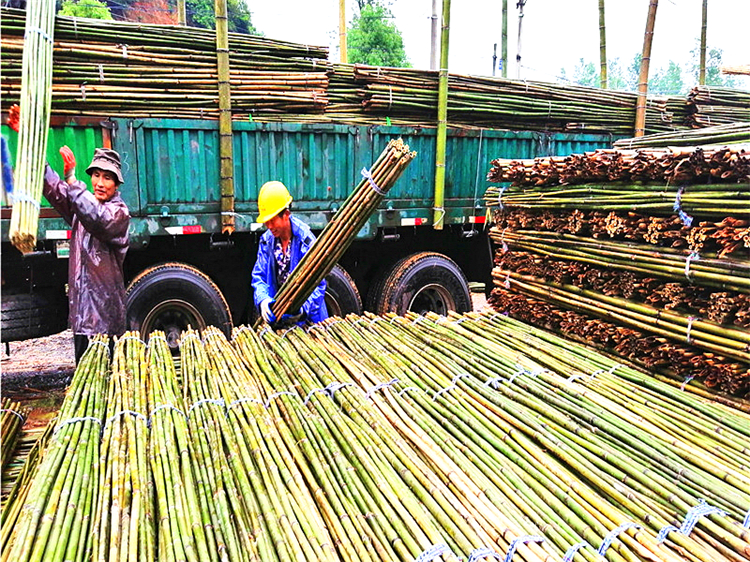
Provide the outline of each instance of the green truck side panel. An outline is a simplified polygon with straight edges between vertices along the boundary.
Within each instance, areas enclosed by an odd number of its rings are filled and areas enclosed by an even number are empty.
[[[278,179],[286,184],[294,198],[293,209],[314,228],[322,228],[362,178],[361,171],[372,164],[391,139],[400,137],[418,154],[384,199],[380,209],[358,235],[365,238],[375,235],[378,226],[400,226],[403,218],[420,218],[432,222],[436,129],[387,126],[357,126],[322,124],[234,122],[234,171],[236,226],[238,231],[257,229],[257,193],[263,182]],[[125,180],[121,192],[131,211],[131,242],[135,247],[148,243],[149,236],[166,235],[165,227],[201,225],[203,232],[220,232],[221,226],[219,211],[219,138],[217,121],[170,119],[113,120],[112,145],[121,155]],[[448,129],[445,198],[446,224],[465,223],[468,216],[483,215],[482,197],[487,186],[486,175],[494,158],[526,158],[577,153],[610,146],[614,138],[608,135],[571,134],[482,130]],[[101,128],[71,125],[52,129],[47,157],[59,172],[63,165],[57,149],[64,144],[71,146],[79,161],[77,177],[88,180],[84,170],[102,139]],[[61,219],[42,219],[38,239],[44,239],[45,230],[66,228]],[[15,154],[15,134],[10,135],[11,152]],[[7,221],[3,221],[3,240],[7,240]]]
[[[50,127],[46,158],[55,171],[62,175],[63,171],[63,162],[58,149],[65,145],[70,147],[77,159],[76,174],[77,178],[83,180],[90,187],[90,177],[85,173],[85,169],[92,160],[95,148],[102,146],[102,132],[100,128],[78,126]],[[6,125],[2,125],[2,134],[7,140],[12,160],[15,160],[17,151],[18,135]],[[42,206],[49,206],[45,199]]]

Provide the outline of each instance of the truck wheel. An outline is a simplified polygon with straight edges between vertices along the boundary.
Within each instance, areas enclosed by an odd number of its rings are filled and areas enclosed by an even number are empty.
[[[17,341],[46,336],[61,332],[67,328],[68,314],[68,301],[63,291],[53,292],[18,293],[13,292],[9,294],[4,290],[2,296],[1,330],[0,334],[3,342]]]
[[[230,337],[232,324],[229,308],[220,290],[209,277],[193,266],[179,263],[165,263],[145,270],[134,278],[127,289],[126,303],[128,329],[140,331],[143,339],[154,330],[164,331],[169,347],[174,351],[178,350],[181,333],[189,327],[202,331],[210,324],[219,328]]]
[[[361,315],[363,310],[362,301],[358,290],[352,278],[340,265],[336,265],[326,278],[327,287],[325,297],[325,302],[329,316],[336,316],[343,317],[349,314],[354,314]]]
[[[375,312],[379,314],[390,312],[402,315],[409,311],[421,314],[431,311],[444,316],[449,310],[464,313],[472,310],[472,302],[466,277],[456,263],[444,255],[431,252],[421,252],[406,257],[395,264],[383,283]]]

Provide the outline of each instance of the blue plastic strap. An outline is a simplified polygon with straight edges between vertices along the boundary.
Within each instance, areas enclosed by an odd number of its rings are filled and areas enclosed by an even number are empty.
[[[621,533],[630,528],[634,528],[639,529],[642,527],[640,525],[630,522],[626,522],[611,531],[606,535],[597,551],[600,555],[604,556],[605,552],[611,545],[614,539]]]
[[[132,335],[127,335],[120,337],[118,341],[125,341],[132,340],[138,342],[140,342],[145,347],[147,344],[141,338],[131,334]]]
[[[498,387],[499,383],[504,382],[508,382],[503,378],[498,376],[498,377],[491,378],[484,382],[483,384],[486,386],[490,386],[496,390],[498,389]]]
[[[268,397],[264,405],[264,406],[267,410],[270,407],[271,401],[277,397],[284,395],[297,396],[297,394],[293,392],[287,391],[281,391],[272,394]]]
[[[47,33],[42,29],[38,27],[29,27],[25,29],[24,39],[31,33],[35,33],[39,34],[42,38],[46,39],[48,42],[53,43],[53,38]]]
[[[451,383],[455,386],[460,379],[463,378],[472,376],[467,373],[460,373],[453,377],[451,381]]]
[[[407,387],[398,392],[399,397],[400,396],[404,393],[408,391],[418,391],[422,390],[417,387],[409,386],[411,387]]]
[[[679,532],[679,528],[672,525],[666,525],[660,530],[656,538],[658,544],[663,543],[667,536],[669,532],[675,531]]]
[[[690,335],[692,328],[693,323],[697,320],[700,320],[700,317],[690,316],[688,318],[688,323],[686,331],[686,343],[691,344],[692,344],[693,340]]]
[[[526,544],[530,542],[534,542],[537,543],[545,541],[544,537],[533,535],[527,535],[516,538],[512,541],[509,547],[509,549],[503,562],[510,562],[512,559],[519,544]]]
[[[149,343],[148,345],[150,346],[152,341],[155,341],[160,340],[165,343],[164,344],[168,345],[168,343],[164,335],[158,334],[151,334],[149,338]]]
[[[591,548],[591,546],[587,541],[582,541],[571,546],[566,552],[563,557],[562,562],[572,562],[575,555],[580,549],[588,547]]]
[[[371,398],[373,393],[377,391],[391,386],[400,382],[399,379],[394,378],[387,382],[380,383],[376,385],[369,389],[366,393],[366,398]]]
[[[680,386],[680,391],[684,391],[686,387],[695,377],[696,376],[691,374],[686,377],[683,381]]]
[[[693,250],[686,258],[685,268],[684,272],[685,276],[688,280],[688,281],[692,282],[690,275],[690,265],[692,261],[701,259],[699,253]]]
[[[322,393],[327,394],[326,389],[324,388],[314,388],[307,394],[303,401],[303,405],[307,405],[309,401],[314,394],[319,392]]]
[[[232,401],[227,407],[227,409],[230,410],[235,406],[244,403],[249,402],[256,403],[264,407],[264,403],[260,400],[255,398],[249,397],[245,397]]]
[[[152,410],[149,415],[149,420],[153,419],[154,414],[160,411],[165,410],[171,410],[176,412],[180,414],[184,417],[187,417],[183,411],[171,404],[161,404]]]
[[[509,384],[513,382],[517,377],[521,375],[526,374],[533,376],[536,376],[537,373],[534,373],[526,369],[527,368],[520,367],[510,378],[508,381]]]
[[[101,424],[103,422],[99,418],[91,416],[85,416],[83,417],[77,417],[71,418],[65,421],[58,424],[53,433],[55,435],[65,426],[71,424],[84,421],[90,421]]]
[[[88,345],[91,346],[96,345],[100,345],[104,347],[107,352],[108,357],[110,353],[109,345],[100,340],[90,340]]]
[[[686,536],[689,536],[700,518],[706,516],[713,514],[717,514],[722,516],[726,516],[725,512],[719,508],[708,504],[704,499],[700,499],[697,505],[693,507],[688,511],[682,524],[679,530],[680,533]]]
[[[444,393],[445,393],[451,390],[458,389],[458,387],[454,384],[439,390],[433,394],[432,400],[434,401]]]
[[[352,386],[357,386],[352,383],[343,383],[335,381],[328,384],[324,389],[331,399],[333,398],[335,393],[345,387]]]
[[[692,223],[693,218],[681,209],[681,197],[685,190],[684,185],[678,189],[675,200],[673,205],[673,209],[675,213],[677,213],[682,222],[686,227],[690,227]]]
[[[189,417],[193,410],[198,407],[204,404],[213,404],[221,406],[226,408],[226,402],[222,399],[215,399],[208,398],[202,399],[197,401],[190,406],[187,413],[187,417]]]
[[[107,427],[119,417],[123,415],[133,415],[136,419],[140,419],[148,425],[146,426],[150,425],[149,418],[145,415],[139,412],[134,411],[132,410],[126,409],[120,411],[116,413],[106,420],[102,428],[102,434],[106,429]]]
[[[424,551],[417,557],[415,562],[428,562],[437,558],[445,554],[453,554],[446,544],[435,544],[430,547]]]
[[[503,558],[496,552],[492,549],[488,547],[482,547],[474,550],[469,554],[468,562],[473,562],[490,557],[500,560]]]
[[[7,412],[12,414],[18,417],[21,421],[21,423],[25,423],[25,419],[22,414],[14,410],[6,408],[0,408],[0,412]]]
[[[750,508],[745,516],[743,523],[743,527],[746,528],[750,529]]]
[[[503,194],[507,188],[507,186],[502,186],[504,187],[501,187],[498,193],[498,208],[500,211],[504,210],[504,206],[502,202],[502,198]]]
[[[386,192],[382,190],[375,182],[372,176],[370,171],[366,168],[363,167],[361,171],[362,177],[366,179],[373,190],[381,196],[385,196]]]

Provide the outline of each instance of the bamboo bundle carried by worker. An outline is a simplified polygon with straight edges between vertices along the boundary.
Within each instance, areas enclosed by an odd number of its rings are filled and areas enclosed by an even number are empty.
[[[277,319],[289,311],[297,311],[343,255],[393,185],[416,155],[401,139],[391,140],[369,170],[363,168],[361,181],[326,226],[310,249],[280,288],[272,307],[272,311]]]
[[[18,146],[19,157],[15,169],[12,216],[8,235],[11,243],[23,253],[29,253],[35,250],[37,227],[39,218],[51,107],[52,61],[55,9],[56,3],[52,0],[40,0],[29,5],[25,29],[25,47],[23,51],[20,85],[20,100],[23,110],[20,116]]]

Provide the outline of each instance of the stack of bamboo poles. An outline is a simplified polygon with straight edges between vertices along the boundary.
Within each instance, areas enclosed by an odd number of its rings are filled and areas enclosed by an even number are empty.
[[[710,145],[746,143],[750,143],[750,122],[739,122],[712,126],[684,131],[651,134],[638,137],[616,140],[612,146],[617,149],[632,149],[652,147]]]
[[[560,159],[523,163],[496,160],[490,175],[495,181],[515,180],[516,185],[488,188],[485,202],[497,209],[491,237],[498,246],[495,262],[492,305],[528,322],[552,329],[684,380],[696,377],[708,386],[743,395],[750,391],[750,340],[747,335],[750,276],[747,254],[750,243],[750,223],[745,215],[748,207],[748,152],[740,148],[697,148],[678,150],[599,151]],[[610,180],[631,179],[638,178],[664,181],[678,187]],[[689,179],[731,180],[745,183],[693,185]],[[563,182],[589,181],[596,177],[602,184],[563,186]],[[515,188],[517,184],[544,186]]]
[[[687,107],[688,111],[687,124],[693,127],[702,127],[740,122],[750,122],[750,92],[736,89],[712,86],[700,85],[692,88],[687,97]]]
[[[100,478],[98,459],[106,396],[107,373],[109,362],[106,335],[93,339],[88,351],[83,356],[60,412],[54,430],[44,451],[38,452],[41,457],[23,490],[19,491],[12,503],[6,506],[9,516],[3,520],[3,538],[2,561],[25,562],[31,560],[84,560],[90,557],[93,539],[91,528],[95,510],[94,500]],[[108,470],[120,467],[109,465]]]
[[[636,94],[626,92],[606,91],[578,86],[461,75],[449,75],[448,114],[451,123],[465,123],[484,127],[535,130],[609,132],[615,134],[629,134],[634,127]],[[432,120],[436,119],[438,73],[434,71],[418,71],[406,69],[371,67],[356,65],[355,77],[362,85],[364,111],[392,116],[408,116],[421,115]],[[677,128],[672,122],[672,116],[667,111],[667,98],[649,98],[647,109],[647,129],[651,132],[671,131]]]
[[[489,557],[526,561],[722,561],[750,561],[750,539],[743,524],[750,501],[750,452],[745,445],[750,435],[750,406],[738,401],[722,405],[621,364],[589,349],[499,314],[465,315],[333,318],[308,330],[294,328],[282,333],[238,327],[231,342],[216,328],[187,333],[182,342],[179,374],[162,334],[153,334],[147,347],[133,332],[118,340],[107,400],[94,417],[104,424],[98,464],[92,456],[93,478],[87,485],[92,524],[76,519],[71,532],[38,532],[19,520],[3,560],[109,559],[148,560],[345,560],[349,561],[478,560]],[[36,491],[44,483],[52,489],[51,503],[70,506],[78,486],[50,475],[60,433],[73,426],[97,425],[88,419],[66,418],[81,385],[91,384],[90,368],[78,368],[58,428],[30,485]],[[104,378],[90,389],[103,399]],[[36,557],[26,556],[25,541],[31,541]]]
[[[58,17],[55,26],[55,74],[52,95],[53,112],[62,115],[217,118],[215,45],[212,31],[178,26],[112,22]],[[329,63],[326,48],[275,41],[241,34],[229,34],[233,118],[240,120],[317,122],[435,126],[438,72]],[[526,130],[600,132],[628,135],[634,128],[636,94],[575,86],[450,74],[449,81],[448,113],[451,126],[504,128]],[[2,107],[18,101],[24,12],[2,8]],[[685,98],[649,97],[646,130],[652,133],[681,130]]]
[[[217,77],[214,32],[203,29],[58,17],[55,26],[54,60],[55,74],[51,90],[54,114],[125,116],[218,117]],[[230,34],[230,77],[233,111],[237,113],[320,112],[327,106],[328,75],[327,50],[321,47],[310,47],[239,34]],[[18,100],[20,84],[20,56],[25,51],[23,31],[24,13],[3,8],[2,31],[2,104],[10,104]]]
[[[14,173],[13,207],[8,236],[12,244],[23,253],[30,253],[35,249],[37,229],[43,185],[44,166],[50,118],[55,7],[54,0],[40,0],[29,5],[25,28],[26,45],[21,58],[17,96],[25,108],[20,117],[20,131],[18,139],[18,158]]]
[[[401,139],[391,140],[369,170],[362,170],[363,178],[355,189],[328,223],[306,255],[301,260],[278,291],[271,309],[277,318],[290,311],[295,314],[347,250],[358,233],[367,222],[386,194],[416,155]]]
[[[519,160],[497,158],[491,162],[492,167],[488,173],[487,179],[492,182],[513,182],[514,186],[534,187],[617,182],[626,182],[626,185],[616,184],[597,188],[624,191],[656,191],[653,185],[640,187],[636,183],[642,182],[672,185],[690,184],[688,192],[696,190],[707,191],[725,189],[717,186],[702,186],[701,183],[717,183],[726,184],[746,182],[750,174],[750,144],[712,147],[646,148],[637,150],[603,149],[561,157],[549,157]],[[488,197],[488,202],[492,202],[494,198]],[[732,189],[725,190],[733,193]]]
[[[4,398],[2,402],[2,407],[0,410],[0,430],[1,452],[1,469],[4,480],[7,467],[13,456],[23,426],[28,416],[28,410],[24,408],[20,402],[13,401],[9,398]]]

